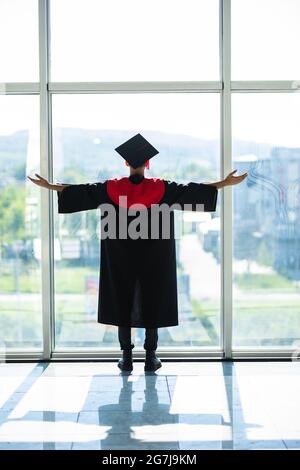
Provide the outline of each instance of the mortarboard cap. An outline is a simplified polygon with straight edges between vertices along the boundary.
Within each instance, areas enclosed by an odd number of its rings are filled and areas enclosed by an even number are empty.
[[[114,149],[134,168],[137,168],[145,164],[148,160],[154,156],[159,153],[141,134],[137,134],[124,143]]]

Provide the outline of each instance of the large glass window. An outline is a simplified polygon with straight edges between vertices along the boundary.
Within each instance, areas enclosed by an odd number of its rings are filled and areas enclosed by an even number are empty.
[[[39,105],[37,96],[9,96],[1,95],[0,100],[0,200],[0,343],[6,350],[15,349],[42,349],[42,337],[41,272],[40,202],[40,192],[38,188],[30,183],[26,176],[39,171]]]
[[[98,210],[57,215],[57,193],[50,193],[54,200],[54,233],[52,227],[50,206],[40,208],[41,189],[25,178],[40,171],[40,134],[42,138],[43,167],[55,181],[74,183],[102,181],[112,177],[126,175],[128,170],[114,148],[139,131],[159,149],[159,155],[153,160],[148,174],[180,182],[197,181],[210,182],[220,178],[220,166],[248,170],[249,176],[241,185],[233,188],[233,220],[223,220],[225,246],[231,238],[231,223],[233,231],[233,312],[226,310],[221,322],[220,305],[230,305],[220,297],[220,219],[223,198],[218,199],[217,212],[210,214],[176,213],[177,233],[177,267],[180,326],[160,331],[160,347],[174,347],[177,351],[194,348],[200,350],[218,349],[223,345],[234,348],[293,348],[300,335],[299,299],[300,263],[299,159],[300,93],[295,93],[300,79],[300,62],[297,58],[300,44],[300,0],[185,0],[0,0],[0,344],[7,350],[42,350],[42,318],[41,269],[52,268],[52,260],[41,260],[41,224],[50,222],[50,243],[54,235],[54,300],[50,284],[44,286],[46,299],[55,307],[54,322],[45,310],[44,335],[51,337],[46,328],[54,326],[55,350],[89,348],[103,350],[119,347],[116,328],[97,324],[100,247]],[[248,81],[259,81],[260,92],[248,92]],[[233,332],[220,328],[233,313]],[[134,333],[136,346],[142,346],[143,332],[138,328]],[[38,97],[39,65],[43,67],[40,86],[43,93]],[[232,116],[232,136],[227,130],[227,116]],[[224,264],[225,279],[231,283],[231,273]],[[237,82],[238,92],[230,90],[231,81]],[[273,92],[275,81],[280,81],[280,92]],[[225,69],[229,55],[231,59],[231,70]],[[226,152],[232,139],[232,156]]]
[[[300,0],[231,0],[232,18],[232,80],[300,80],[300,61],[298,60],[300,44],[300,31],[299,27],[300,15]]]
[[[194,94],[143,94],[53,95],[54,175],[56,181],[73,183],[102,181],[109,178],[126,175],[128,170],[114,148],[137,132],[141,132],[161,153],[152,160],[149,175],[162,177],[181,182],[193,181],[206,182],[219,178],[219,94]],[[100,218],[99,210],[56,216],[55,295],[56,312],[55,317],[56,347],[118,347],[116,327],[96,324],[99,274],[99,241],[97,228]],[[218,347],[220,342],[220,231],[219,206],[217,213],[177,213],[177,218],[183,217],[183,230],[177,240],[177,267],[180,323],[178,327],[160,329],[160,346],[188,347]],[[141,345],[143,334],[142,329],[136,329],[136,346]]]
[[[105,81],[198,80],[219,80],[219,0],[108,0],[51,0],[51,81]]]
[[[38,0],[0,0],[0,82],[35,82],[39,81],[38,41]]]
[[[300,337],[300,305],[299,292],[300,270],[300,205],[299,201],[300,163],[300,94],[251,93],[245,94],[239,93],[233,95],[233,165],[240,171],[248,171],[249,175],[246,181],[234,190],[234,319],[233,342],[236,347],[291,347]]]

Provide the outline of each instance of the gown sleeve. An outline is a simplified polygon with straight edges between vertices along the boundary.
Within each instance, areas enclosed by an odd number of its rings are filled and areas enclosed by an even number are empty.
[[[76,184],[72,184],[61,191],[57,191],[58,213],[71,213],[94,209],[96,209],[105,199],[106,190],[105,189],[105,183],[96,182],[98,183]]]
[[[181,184],[174,182],[164,180],[165,184],[165,193],[164,202],[170,205],[174,204],[179,205],[178,209],[183,210],[190,210],[194,211],[198,210],[206,212],[214,212],[216,209],[218,190],[215,186],[202,183],[197,183],[191,182],[187,184]],[[188,204],[188,208],[184,206]],[[199,205],[204,205],[200,207]]]

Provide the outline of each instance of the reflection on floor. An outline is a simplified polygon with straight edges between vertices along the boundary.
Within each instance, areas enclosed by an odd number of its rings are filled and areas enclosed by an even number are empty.
[[[0,449],[211,449],[277,449],[300,448],[300,362],[219,363],[215,362],[164,363],[158,373],[145,376],[142,363],[135,363],[134,373],[127,375],[120,375],[115,363],[98,363],[0,364]]]

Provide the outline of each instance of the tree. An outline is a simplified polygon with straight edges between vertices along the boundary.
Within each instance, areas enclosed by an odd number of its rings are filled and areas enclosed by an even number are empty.
[[[25,196],[25,186],[16,186],[15,184],[11,184],[4,189],[0,194],[0,218],[1,222],[0,227],[0,238],[1,242],[11,243],[15,240],[25,240],[26,236],[25,231],[25,205],[26,201]]]

